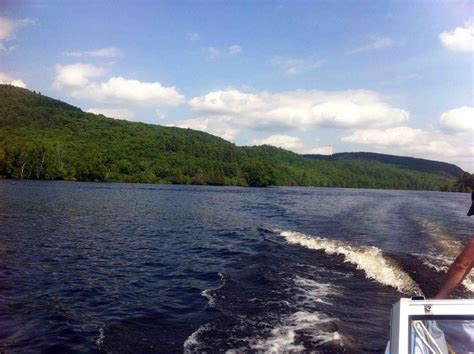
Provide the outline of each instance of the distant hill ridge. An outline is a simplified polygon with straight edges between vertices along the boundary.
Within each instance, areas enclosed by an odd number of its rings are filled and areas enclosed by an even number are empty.
[[[337,153],[330,155],[304,154],[303,156],[310,158],[322,160],[331,161],[342,159],[358,159],[375,160],[381,162],[386,163],[413,170],[431,172],[440,172],[457,177],[464,171],[459,167],[453,164],[419,158],[401,156],[367,152],[344,152],[342,153]]]
[[[0,176],[5,178],[121,182],[166,183],[253,186],[266,186],[271,185],[411,189],[440,190],[450,189],[462,169],[454,165],[441,162],[372,153],[342,153],[329,156],[313,155],[304,156],[272,146],[238,146],[221,138],[200,131],[120,120],[85,112],[78,108],[63,102],[28,90],[7,85],[0,85]]]

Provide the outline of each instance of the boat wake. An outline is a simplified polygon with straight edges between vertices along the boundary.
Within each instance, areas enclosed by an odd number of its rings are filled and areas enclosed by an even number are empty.
[[[211,329],[211,326],[208,324],[206,324],[201,326],[187,338],[183,345],[184,351],[186,353],[191,353],[195,352],[195,348],[199,346],[200,345],[199,336],[205,332]]]
[[[340,299],[344,297],[346,289],[343,281],[349,274],[333,267],[320,267],[312,264],[313,257],[305,253],[300,260],[292,260],[296,250],[284,245],[289,244],[299,245],[311,250],[320,250],[329,255],[342,256],[344,261],[353,265],[369,279],[407,294],[422,294],[419,285],[390,258],[384,255],[380,248],[365,246],[356,246],[347,242],[323,238],[288,230],[261,229],[261,231],[268,232],[283,238],[284,242],[267,242],[267,238],[262,239],[261,250],[256,254],[240,262],[252,265],[232,275],[221,276],[223,282],[218,288],[205,290],[201,293],[209,300],[209,306],[220,312],[219,317],[203,325],[190,335],[184,343],[184,351],[188,353],[210,350],[216,346],[231,354],[250,351],[275,353],[286,352],[304,352],[309,349],[330,352],[343,352],[350,348],[359,346],[357,339],[348,334],[336,313],[340,310]],[[394,295],[392,290],[387,289],[389,294]]]
[[[291,301],[294,305],[296,311],[279,319],[278,323],[268,332],[263,335],[250,337],[245,339],[252,351],[270,353],[293,352],[301,352],[311,348],[320,348],[325,345],[333,351],[337,348],[342,349],[344,346],[342,337],[337,328],[337,320],[316,309],[318,303],[329,306],[333,306],[329,297],[338,293],[340,289],[333,285],[325,283],[320,283],[311,279],[295,276],[292,289],[295,293]],[[228,351],[238,353],[244,351],[249,348],[239,348]]]
[[[431,249],[428,250],[430,254],[417,254],[417,257],[421,260],[424,265],[441,273],[446,273],[453,262],[463,249],[463,245],[458,238],[442,226],[429,220],[420,218],[415,218],[415,220],[425,233],[429,235],[430,239],[433,241]],[[474,272],[472,271],[466,277],[462,283],[467,290],[474,293]]]
[[[212,288],[203,290],[200,294],[208,300],[208,306],[211,307],[215,307],[216,304],[213,296],[212,293],[213,292],[220,289],[224,284],[225,282],[225,278],[223,274],[219,272],[218,274],[220,278],[221,282],[221,286],[220,284],[217,288]]]
[[[336,342],[339,346],[343,347],[341,337],[338,331],[324,331],[324,325],[330,326],[332,323],[332,319],[321,313],[316,312],[298,311],[282,320],[282,323],[273,329],[269,337],[264,339],[249,339],[250,349],[257,350],[261,350],[265,352],[275,353],[303,351],[307,348],[301,343],[297,343],[297,336],[305,336],[310,339],[314,346],[317,347],[330,342]]]
[[[199,336],[211,328],[210,324],[205,324],[201,326],[187,338],[183,345],[184,351],[186,353],[190,353],[194,351],[194,349],[200,345]],[[216,301],[212,294],[215,291],[220,289],[225,283],[225,276],[219,272],[218,274],[222,283],[218,287],[206,289],[201,292],[201,295],[207,299],[209,307],[216,307]]]
[[[260,311],[255,315],[244,315],[240,311],[246,311],[239,307],[236,312],[230,310],[227,306],[234,301],[238,300],[229,298],[229,294],[233,294],[236,288],[222,289],[233,285],[234,281],[229,283],[224,280],[224,284],[218,288],[207,292],[203,295],[209,298],[209,304],[224,312],[228,316],[232,316],[231,326],[224,330],[226,334],[225,343],[228,347],[225,353],[238,353],[250,351],[274,353],[287,352],[302,352],[310,348],[320,348],[338,352],[344,349],[343,337],[338,331],[337,320],[326,314],[324,310],[332,308],[332,298],[340,294],[342,289],[334,285],[297,275],[292,275],[278,293],[278,299],[270,297],[247,298],[246,302],[251,306],[259,303],[258,307],[268,311]],[[214,346],[221,331],[223,322],[215,321],[203,325],[190,335],[184,343],[184,352],[190,353],[208,350]],[[218,294],[223,290],[225,294]]]
[[[422,292],[417,283],[406,273],[402,270],[392,261],[385,257],[380,249],[376,247],[360,246],[354,246],[345,242],[307,235],[299,232],[283,230],[272,230],[276,233],[285,238],[288,243],[300,245],[309,249],[321,250],[330,255],[340,255],[344,256],[344,261],[352,264],[364,272],[367,278],[374,280],[384,285],[392,286],[400,292],[407,294],[421,294]]]
[[[105,336],[104,331],[104,327],[100,327],[99,330],[99,336],[96,340],[95,343],[100,350],[104,342]]]
[[[417,255],[421,260],[424,265],[438,272],[443,273],[447,273],[450,266],[453,262],[455,258],[454,257],[450,257],[430,255]],[[474,271],[471,271],[466,277],[463,281],[462,284],[469,292],[474,293]]]

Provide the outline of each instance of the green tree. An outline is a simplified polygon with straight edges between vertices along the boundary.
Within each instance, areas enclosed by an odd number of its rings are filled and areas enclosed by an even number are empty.
[[[0,84],[0,177],[31,179],[54,179],[94,181],[232,185],[247,186],[300,185],[375,188],[390,188],[470,191],[473,187],[470,174],[462,174],[454,186],[456,179],[463,171],[455,165],[435,161],[369,153],[350,153],[327,156],[302,156],[286,150],[267,145],[250,147],[246,146],[239,147],[218,137],[200,131],[118,120],[88,113],[66,103],[21,88]]]
[[[274,184],[275,180],[274,170],[269,164],[261,161],[253,161],[246,162],[243,166],[243,169],[246,181],[249,186],[258,187],[265,187]]]

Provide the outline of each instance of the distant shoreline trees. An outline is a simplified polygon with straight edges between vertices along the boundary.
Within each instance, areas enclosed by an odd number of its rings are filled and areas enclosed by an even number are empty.
[[[282,149],[269,146],[239,147],[218,137],[199,131],[124,121],[84,112],[66,103],[13,86],[0,85],[0,178],[111,182],[250,186],[254,187],[277,186],[304,186],[436,190],[468,190],[463,180],[454,186],[457,177],[447,172],[452,165],[443,170],[443,163],[426,161],[422,163],[409,158],[372,155],[363,156],[357,155],[330,159],[305,157]]]
[[[442,187],[441,191],[460,192],[468,192],[466,193],[474,192],[474,174],[471,174],[467,172],[463,172],[454,183],[450,185],[448,184]]]

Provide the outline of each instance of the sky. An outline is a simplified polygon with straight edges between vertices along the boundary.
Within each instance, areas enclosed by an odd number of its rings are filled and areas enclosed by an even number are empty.
[[[84,110],[120,119],[202,130],[241,145],[270,144],[300,153],[328,154],[351,151],[367,151],[426,158],[454,163],[470,172],[474,172],[474,1],[241,1],[44,1],[0,0],[0,82],[28,88],[75,105]]]

